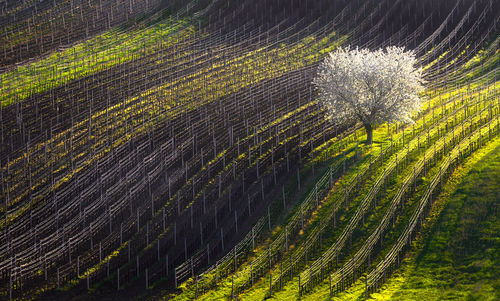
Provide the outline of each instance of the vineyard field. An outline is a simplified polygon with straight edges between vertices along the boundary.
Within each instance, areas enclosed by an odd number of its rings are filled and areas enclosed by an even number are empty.
[[[500,300],[500,196],[500,0],[50,0],[0,0],[0,300],[443,300]],[[325,58],[339,49],[388,49],[393,46],[410,50],[423,81],[420,110],[410,113],[411,122],[379,122],[369,127],[358,118],[330,118],[331,107],[326,106],[316,83]]]

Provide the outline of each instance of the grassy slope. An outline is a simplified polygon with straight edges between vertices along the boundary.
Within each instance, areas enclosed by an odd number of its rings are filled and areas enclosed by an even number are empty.
[[[445,186],[443,192],[433,206],[431,214],[424,226],[424,230],[414,243],[414,247],[399,270],[391,276],[379,292],[372,294],[370,299],[383,300],[498,300],[500,296],[500,259],[497,255],[500,249],[500,222],[498,218],[500,187],[500,138],[496,138],[468,159],[465,164],[457,168]],[[364,296],[365,290],[364,277],[361,277],[355,284],[344,292],[335,296],[333,300],[365,300]],[[294,300],[298,298],[296,276],[290,285],[273,295],[272,300]],[[309,294],[301,298],[301,300],[328,300],[328,285],[321,285]],[[263,282],[261,295],[258,289],[254,289],[241,299],[245,300],[261,299],[266,289]],[[467,228],[467,232],[461,230]]]
[[[238,296],[240,298],[244,300],[260,300],[266,297],[268,293],[269,277],[267,274],[266,276],[258,280],[256,284],[253,288]],[[283,290],[274,293],[271,299],[275,300],[294,299],[298,297],[297,291],[298,281],[298,277],[294,277],[294,279],[286,284]],[[207,294],[202,296],[201,299],[206,299],[223,298],[231,294],[231,276],[223,283],[226,284],[221,286]],[[322,285],[313,291],[301,299],[325,299],[328,295],[328,289],[326,285]],[[379,127],[374,134],[374,139],[380,138],[381,141],[386,134],[385,127]],[[348,294],[341,294],[340,300],[346,298]],[[453,90],[453,94],[460,90],[461,89]],[[428,123],[430,118],[425,118]],[[363,284],[363,288],[362,292],[364,292],[364,281]],[[446,98],[450,95],[444,94]],[[433,99],[434,102],[437,99]],[[352,289],[348,289],[349,292]]]
[[[457,171],[433,209],[434,213],[441,213],[435,222],[428,225],[421,238],[417,243],[417,247],[402,268],[379,293],[372,295],[375,300],[441,300],[445,299],[486,300],[500,299],[500,228],[500,220],[498,214],[500,203],[500,140],[496,140],[478,153]]]
[[[393,274],[379,292],[372,294],[370,299],[385,300],[499,300],[500,283],[498,279],[500,274],[498,252],[500,248],[499,237],[500,224],[498,219],[500,166],[500,138],[496,138],[485,147],[478,151],[456,170],[445,186],[443,192],[433,205],[431,213],[424,226],[424,230],[414,243],[414,247],[397,272]],[[341,300],[364,300],[364,278],[337,297]],[[469,229],[467,239],[463,239],[464,224]],[[323,297],[326,295],[317,293],[315,297]],[[478,208],[489,208],[486,212]]]

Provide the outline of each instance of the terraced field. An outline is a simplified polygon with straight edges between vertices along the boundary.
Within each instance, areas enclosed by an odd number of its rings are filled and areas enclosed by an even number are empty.
[[[0,1],[0,160],[1,179],[0,300],[144,300],[241,299],[246,300],[357,299],[499,298],[498,255],[498,165],[500,122],[500,1],[488,0],[439,1],[435,0],[190,0],[92,0],[16,1]],[[381,124],[374,129],[372,144],[365,144],[366,132],[360,123],[331,123],[312,83],[319,63],[338,46],[347,46],[374,49],[394,45],[414,50],[425,77],[424,105],[411,124]]]

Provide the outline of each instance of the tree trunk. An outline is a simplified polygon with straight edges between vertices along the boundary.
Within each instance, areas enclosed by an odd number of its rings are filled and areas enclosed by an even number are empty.
[[[371,124],[366,124],[364,125],[366,130],[367,136],[366,144],[370,144],[370,145],[372,144],[373,136],[373,129]]]

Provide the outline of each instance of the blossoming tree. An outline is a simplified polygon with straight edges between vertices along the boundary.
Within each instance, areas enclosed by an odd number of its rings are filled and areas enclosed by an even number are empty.
[[[326,108],[330,119],[336,123],[358,120],[362,122],[367,131],[367,143],[372,144],[373,130],[374,126],[386,122],[413,122],[411,118],[412,113],[420,110],[422,100],[419,96],[419,92],[423,89],[423,81],[421,68],[415,68],[416,58],[414,53],[398,47],[388,47],[384,50],[380,49],[375,51],[344,48],[340,48],[328,55],[320,65],[317,76],[313,81],[319,92],[319,99]]]

